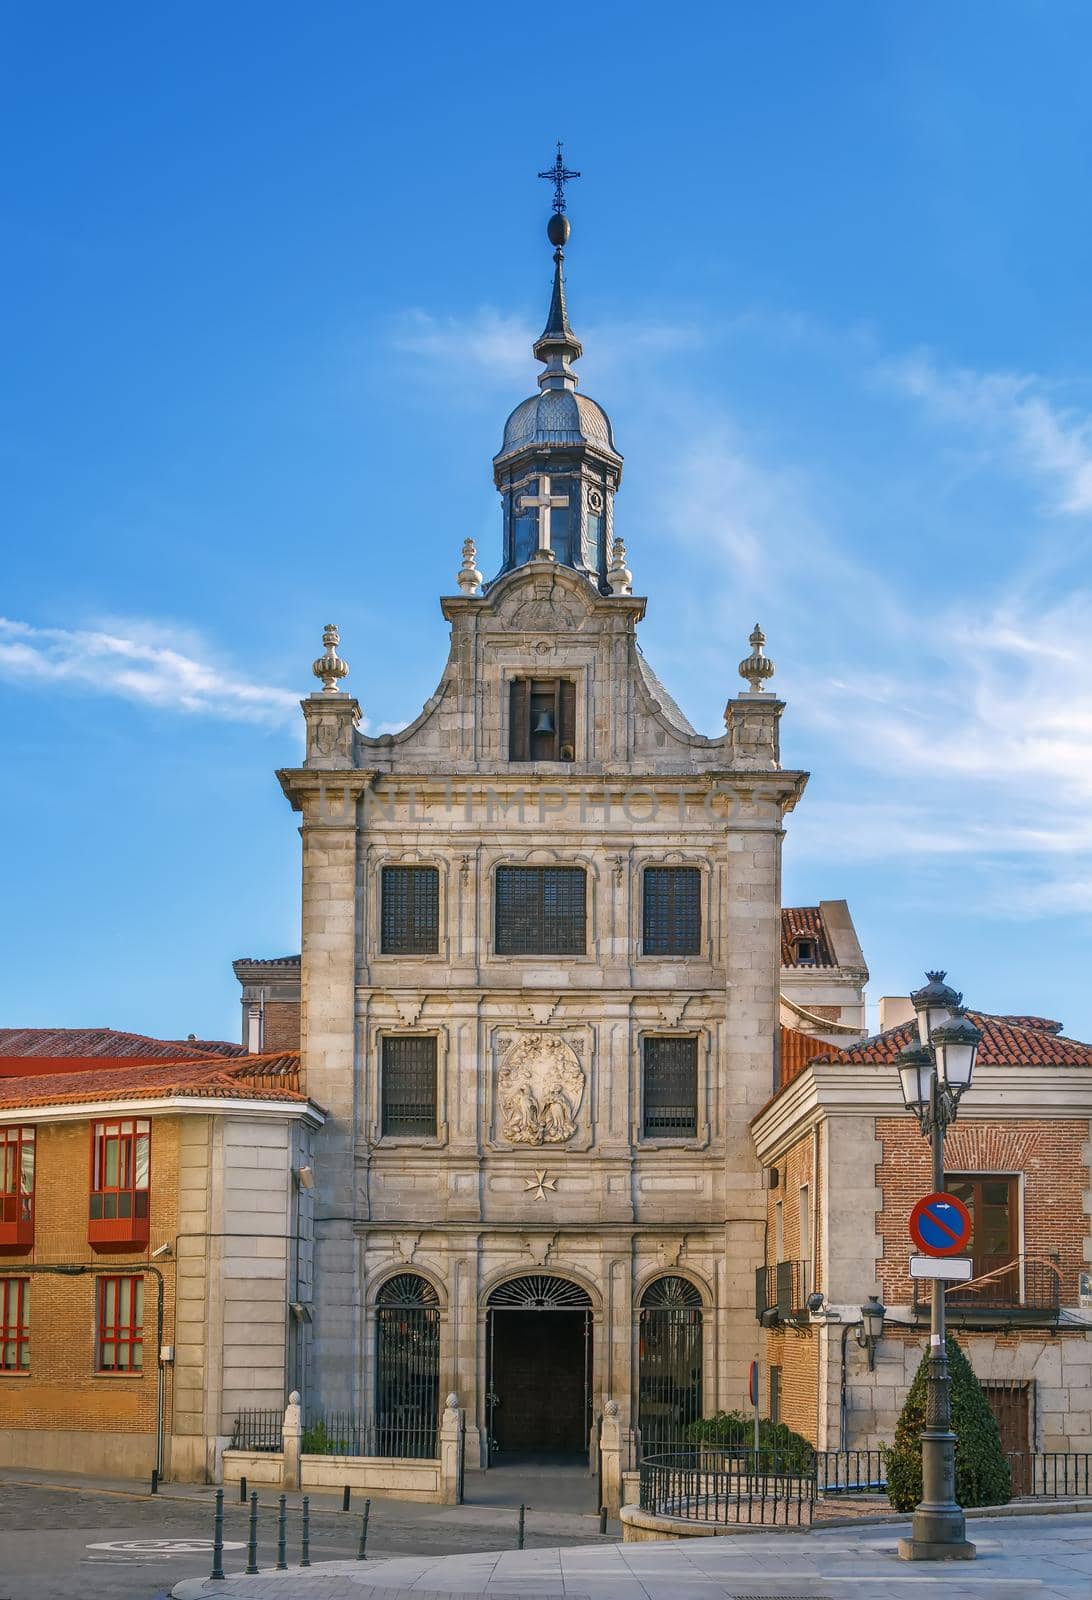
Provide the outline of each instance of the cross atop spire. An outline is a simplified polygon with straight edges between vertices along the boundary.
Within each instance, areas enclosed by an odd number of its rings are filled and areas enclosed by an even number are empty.
[[[553,210],[558,215],[564,213],[566,206],[564,187],[566,182],[581,177],[580,171],[566,168],[563,158],[561,141],[558,141],[555,161],[551,168],[539,172],[538,177],[554,182]]]

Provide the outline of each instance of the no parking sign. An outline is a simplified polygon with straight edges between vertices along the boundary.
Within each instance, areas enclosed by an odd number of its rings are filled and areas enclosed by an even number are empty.
[[[938,1257],[955,1255],[965,1248],[971,1236],[972,1219],[965,1205],[956,1196],[939,1191],[926,1196],[916,1203],[909,1218],[909,1231],[914,1242],[927,1255]]]

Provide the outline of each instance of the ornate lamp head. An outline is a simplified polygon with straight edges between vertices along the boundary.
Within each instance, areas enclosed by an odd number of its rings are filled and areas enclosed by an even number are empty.
[[[323,634],[324,653],[312,665],[313,674],[321,681],[324,693],[339,693],[338,680],[347,676],[349,669],[347,663],[337,655],[336,648],[340,642],[339,630],[335,624],[326,624]]]

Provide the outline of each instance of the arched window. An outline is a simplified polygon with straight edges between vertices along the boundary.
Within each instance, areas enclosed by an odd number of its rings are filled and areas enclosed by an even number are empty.
[[[702,1417],[702,1314],[700,1293],[689,1281],[677,1276],[663,1276],[649,1284],[642,1297],[639,1318],[639,1421],[643,1453],[688,1445],[687,1428]]]
[[[438,1455],[439,1341],[439,1301],[435,1290],[426,1279],[414,1273],[402,1273],[386,1281],[378,1292],[376,1306],[376,1455],[433,1459]]]

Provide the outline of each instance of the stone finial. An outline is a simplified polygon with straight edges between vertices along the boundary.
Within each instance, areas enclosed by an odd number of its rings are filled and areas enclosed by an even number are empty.
[[[483,578],[481,571],[476,566],[476,547],[474,539],[468,538],[462,544],[462,566],[457,575],[457,582],[462,592],[469,596],[479,593]]]
[[[627,554],[624,542],[619,536],[613,540],[610,566],[607,573],[607,582],[613,595],[632,595],[632,574],[627,565]]]
[[[604,1415],[614,1418],[620,1414],[620,1409],[619,1402],[614,1399],[609,1399],[605,1402],[604,1409]]]
[[[445,1403],[445,1408],[450,1411],[457,1410],[459,1406],[459,1401],[457,1393],[452,1392],[447,1395]]]
[[[761,629],[757,622],[749,638],[752,653],[738,664],[739,675],[748,682],[751,694],[763,692],[763,683],[772,676],[775,670],[774,663],[765,653],[764,646],[766,637]]]
[[[322,681],[323,691],[327,693],[339,693],[338,680],[348,675],[349,667],[337,654],[336,649],[340,642],[339,630],[335,624],[326,624],[323,634],[324,654],[312,664],[313,675]]]

